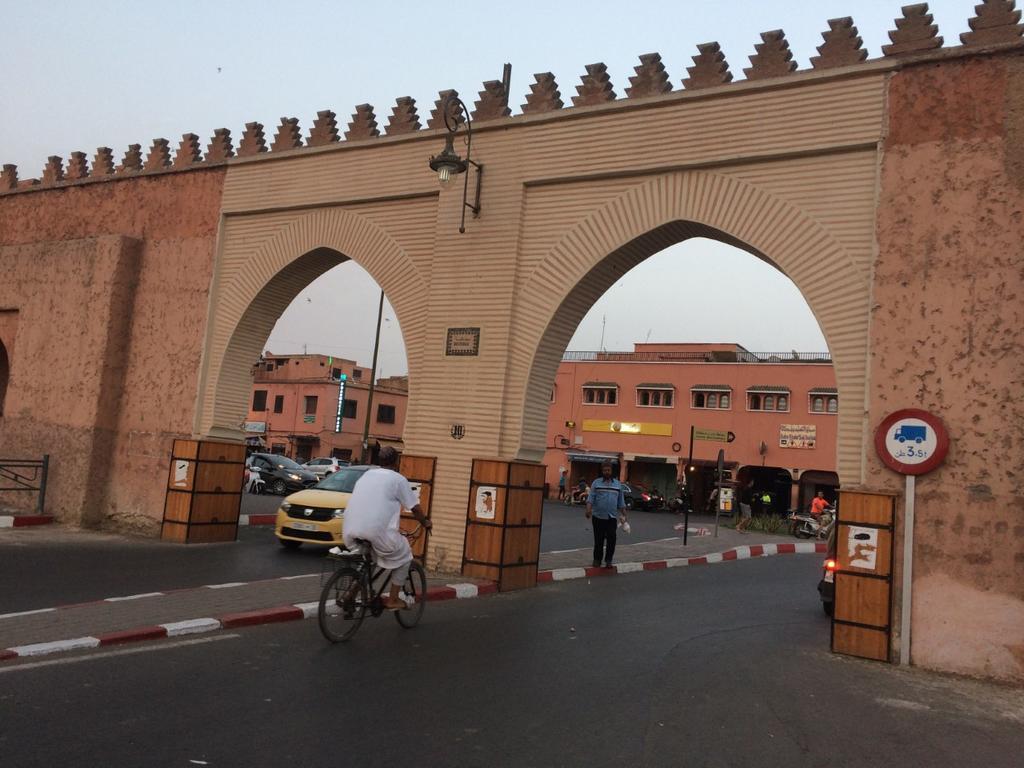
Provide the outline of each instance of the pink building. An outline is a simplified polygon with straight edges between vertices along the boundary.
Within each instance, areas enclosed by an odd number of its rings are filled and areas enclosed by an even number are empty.
[[[360,461],[369,397],[370,370],[359,366],[353,361],[321,355],[275,355],[267,353],[253,369],[253,393],[245,429],[251,447],[287,455],[301,463],[320,456]],[[401,451],[407,401],[407,377],[390,377],[377,380],[370,414],[368,443],[370,447],[389,445]],[[341,430],[336,432],[339,400],[342,393]]]
[[[784,513],[789,509],[806,507],[818,489],[832,499],[839,479],[835,473],[838,397],[830,355],[798,353],[770,354],[752,353],[737,344],[637,344],[632,352],[567,352],[558,370],[550,405],[545,463],[552,495],[556,492],[560,471],[565,470],[569,488],[581,478],[589,481],[598,475],[601,460],[612,460],[621,479],[656,487],[667,495],[674,492],[686,468],[692,427],[694,436],[689,476],[697,511],[703,509],[714,486],[718,451],[724,449],[725,464],[736,486],[773,494],[772,511]]]

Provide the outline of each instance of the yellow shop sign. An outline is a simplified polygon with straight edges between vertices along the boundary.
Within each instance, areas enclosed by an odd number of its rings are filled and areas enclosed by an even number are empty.
[[[663,423],[635,422],[626,422],[603,420],[584,420],[582,426],[583,432],[600,432],[605,433],[609,432],[621,434],[637,434],[657,436],[672,436],[672,425]]]

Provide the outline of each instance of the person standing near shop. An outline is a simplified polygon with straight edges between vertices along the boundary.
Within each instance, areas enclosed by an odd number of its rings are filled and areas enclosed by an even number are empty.
[[[592,481],[586,504],[586,518],[591,519],[594,537],[593,566],[599,568],[602,564],[606,567],[612,567],[619,519],[626,522],[624,491],[621,483],[612,476],[612,466],[609,461],[601,464],[601,476]]]
[[[558,483],[558,500],[562,502],[565,498],[566,486],[566,470],[561,468]]]

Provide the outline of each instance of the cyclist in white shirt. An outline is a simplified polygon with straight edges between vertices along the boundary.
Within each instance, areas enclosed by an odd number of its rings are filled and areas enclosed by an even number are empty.
[[[399,528],[401,509],[407,508],[425,528],[431,529],[431,521],[425,517],[408,481],[394,469],[397,462],[397,453],[393,448],[385,447],[379,451],[378,460],[380,466],[367,470],[356,483],[344,515],[343,538],[347,547],[355,549],[357,539],[369,541],[372,546],[377,564],[392,571],[389,596],[382,602],[386,609],[396,610],[408,607],[399,595],[408,574],[410,564],[413,558],[411,547]]]

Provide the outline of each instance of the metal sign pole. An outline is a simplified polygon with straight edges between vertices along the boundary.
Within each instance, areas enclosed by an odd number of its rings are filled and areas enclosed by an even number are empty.
[[[900,641],[900,666],[906,666],[910,665],[910,645],[912,594],[913,545],[914,531],[915,475],[906,474],[905,499],[902,598]]]
[[[688,540],[689,516],[689,512],[692,501],[692,491],[690,483],[691,466],[693,453],[694,433],[695,427],[691,424],[688,455],[686,467],[684,469],[685,496],[684,501],[684,529],[683,542],[686,547]]]
[[[715,523],[714,538],[718,537],[719,518],[722,505],[722,476],[724,468],[724,449],[719,450],[717,462],[716,493],[715,518]]]

